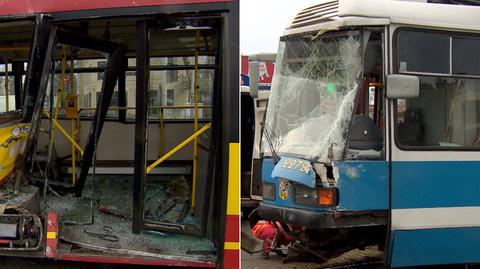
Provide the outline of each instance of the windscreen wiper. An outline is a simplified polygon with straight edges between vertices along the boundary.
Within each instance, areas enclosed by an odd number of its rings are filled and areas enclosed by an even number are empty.
[[[268,144],[271,152],[272,154],[274,164],[276,164],[278,163],[280,158],[279,157],[273,146],[272,140],[267,127],[263,122],[261,123],[263,134],[264,134]]]

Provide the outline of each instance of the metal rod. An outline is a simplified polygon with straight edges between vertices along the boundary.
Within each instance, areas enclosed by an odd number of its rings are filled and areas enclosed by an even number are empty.
[[[147,168],[147,173],[149,173],[157,166],[171,156],[187,145],[190,142],[196,138],[211,127],[211,123],[208,123],[192,135],[183,141],[171,150],[149,166]]]
[[[149,106],[149,109],[190,109],[195,108],[195,106],[187,105],[183,106]],[[112,110],[132,110],[136,108],[134,107],[110,107],[107,109]],[[80,108],[79,112],[84,111],[96,110],[96,108],[92,107],[86,107],[81,109]],[[202,109],[207,108],[212,108],[212,106],[210,105],[203,105],[197,107]]]
[[[56,27],[49,23],[45,16],[41,15],[37,17],[37,25],[35,30],[34,45],[32,45],[32,51],[35,51],[32,56],[31,60],[28,65],[27,74],[25,78],[25,91],[24,105],[22,110],[23,114],[23,122],[27,123],[31,121],[31,129],[29,133],[25,147],[24,154],[28,159],[31,164],[30,171],[31,174],[36,158],[36,150],[38,143],[38,137],[41,124],[41,118],[49,76],[47,75],[50,71],[53,52],[53,48],[56,43]],[[37,59],[41,63],[35,63]],[[46,34],[46,41],[44,39]],[[40,58],[35,56],[41,56]]]
[[[58,115],[59,109],[63,95],[63,93],[65,86],[65,72],[67,64],[66,59],[66,48],[64,47],[62,47],[62,53],[61,66],[61,70],[60,81],[59,90],[57,94],[57,100],[55,109],[54,118],[56,120],[58,119]]]
[[[134,163],[135,161],[134,174],[133,203],[132,228],[132,232],[139,234],[143,226],[144,220],[146,173],[148,136],[148,115],[149,67],[148,29],[147,23],[145,20],[136,22],[137,33],[136,74],[136,99],[135,122],[135,142]]]
[[[9,110],[9,85],[8,66],[8,60],[5,60],[5,88],[6,106],[6,112],[10,111]]]
[[[57,93],[57,99],[55,107],[53,119],[56,121],[58,119],[59,107],[60,107],[64,89],[65,84],[64,83],[65,78],[66,60],[66,49],[64,46],[62,49],[61,71],[62,70],[60,78],[60,82],[59,89]],[[53,144],[54,138],[55,128],[53,128],[50,135],[50,139],[51,139]],[[50,83],[54,83],[53,81]]]
[[[126,71],[128,67],[128,58],[125,57],[122,62],[122,69],[118,79],[118,106],[121,107],[127,107],[126,86]],[[121,122],[126,122],[126,110],[119,110],[118,113],[118,117]]]
[[[66,131],[58,122],[57,120],[53,119],[53,122],[56,128],[58,128],[61,132],[75,147],[80,153],[83,157],[84,152],[83,150],[76,142]],[[48,112],[44,112],[45,116],[50,119],[50,115]]]
[[[164,112],[163,108],[160,108],[160,156],[164,155],[165,143],[165,139],[164,132],[165,134],[164,127]]]
[[[167,65],[163,66],[161,65],[157,65],[155,66],[151,66],[150,69],[152,71],[159,71],[180,70],[194,70],[196,66],[192,65]],[[77,67],[75,68],[74,69],[75,73],[94,73],[103,72],[105,68],[99,67]],[[209,64],[202,64],[197,68],[200,70],[213,70],[218,69],[218,66]],[[125,68],[125,71],[135,71],[135,67],[133,66],[129,66]],[[60,73],[60,70],[56,69],[54,73]],[[86,60],[92,60],[90,59],[84,59]],[[2,73],[0,76],[4,76]],[[66,70],[69,71],[69,69]]]
[[[75,145],[77,145],[77,143],[71,143],[72,155],[72,181],[73,185],[75,184],[76,180],[76,149]],[[75,119],[71,119],[71,127],[72,137],[74,140],[76,142],[75,136],[76,138],[75,131]]]
[[[19,110],[22,106],[22,95],[23,97],[22,90],[22,84],[23,84],[22,80],[22,76],[25,72],[24,71],[24,67],[23,62],[13,62],[12,65],[12,73],[14,77],[14,82],[15,102],[15,109]]]
[[[30,49],[31,48],[26,46],[24,47],[0,47],[0,52],[12,52],[25,51],[29,51]]]
[[[77,144],[76,142],[75,127],[75,119],[71,119],[71,135],[75,143],[71,143],[71,153],[72,159],[71,163],[72,171],[72,184],[75,185],[76,179],[76,149],[75,144]],[[70,65],[69,86],[69,95],[72,96],[75,94],[74,91],[74,65],[73,48],[71,48],[70,59]],[[78,114],[77,117],[79,117]]]
[[[195,105],[194,112],[194,132],[198,131],[198,89],[199,91],[198,70],[199,45],[200,37],[200,31],[197,29],[195,39],[195,59],[194,82],[194,107]],[[197,177],[198,163],[198,151],[197,144],[198,142],[196,137],[194,138],[193,153],[193,167],[192,184],[191,207],[193,212],[195,208],[196,186]]]

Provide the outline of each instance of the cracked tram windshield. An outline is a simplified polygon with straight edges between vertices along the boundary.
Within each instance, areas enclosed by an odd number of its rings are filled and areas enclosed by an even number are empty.
[[[347,137],[349,124],[352,117],[359,75],[362,69],[361,44],[358,32],[347,32],[339,35],[314,38],[310,36],[285,40],[280,42],[276,69],[272,84],[272,89],[265,122],[265,128],[270,134],[274,149],[281,155],[299,156],[304,158],[324,161],[328,158],[335,160],[342,159]],[[264,153],[270,155],[270,150],[266,141],[262,141],[262,149]]]

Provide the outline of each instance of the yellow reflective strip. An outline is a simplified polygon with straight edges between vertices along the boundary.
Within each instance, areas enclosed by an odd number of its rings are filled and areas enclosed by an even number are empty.
[[[240,248],[240,243],[238,242],[225,242],[224,245],[224,249],[227,250],[239,250]]]
[[[240,170],[240,165],[239,161],[240,153],[240,143],[229,143],[229,173],[228,182],[227,215],[239,215],[240,211],[240,192],[239,188],[240,184],[240,176],[239,178]]]
[[[58,233],[54,232],[47,232],[47,239],[56,239],[56,234]]]

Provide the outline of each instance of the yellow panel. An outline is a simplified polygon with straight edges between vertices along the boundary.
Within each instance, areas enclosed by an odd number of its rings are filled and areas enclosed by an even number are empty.
[[[229,146],[229,168],[228,166],[229,171],[228,182],[227,215],[239,215],[240,211],[240,180],[239,182],[240,176],[240,143],[230,143]]]
[[[238,242],[225,242],[224,247],[225,250],[239,250],[240,248],[240,243]]]
[[[55,239],[56,237],[56,232],[47,232],[47,239]]]
[[[15,124],[0,128],[0,182],[4,180],[12,171],[14,167],[14,163],[16,158],[18,154],[23,153],[27,137],[30,130],[30,124]]]

